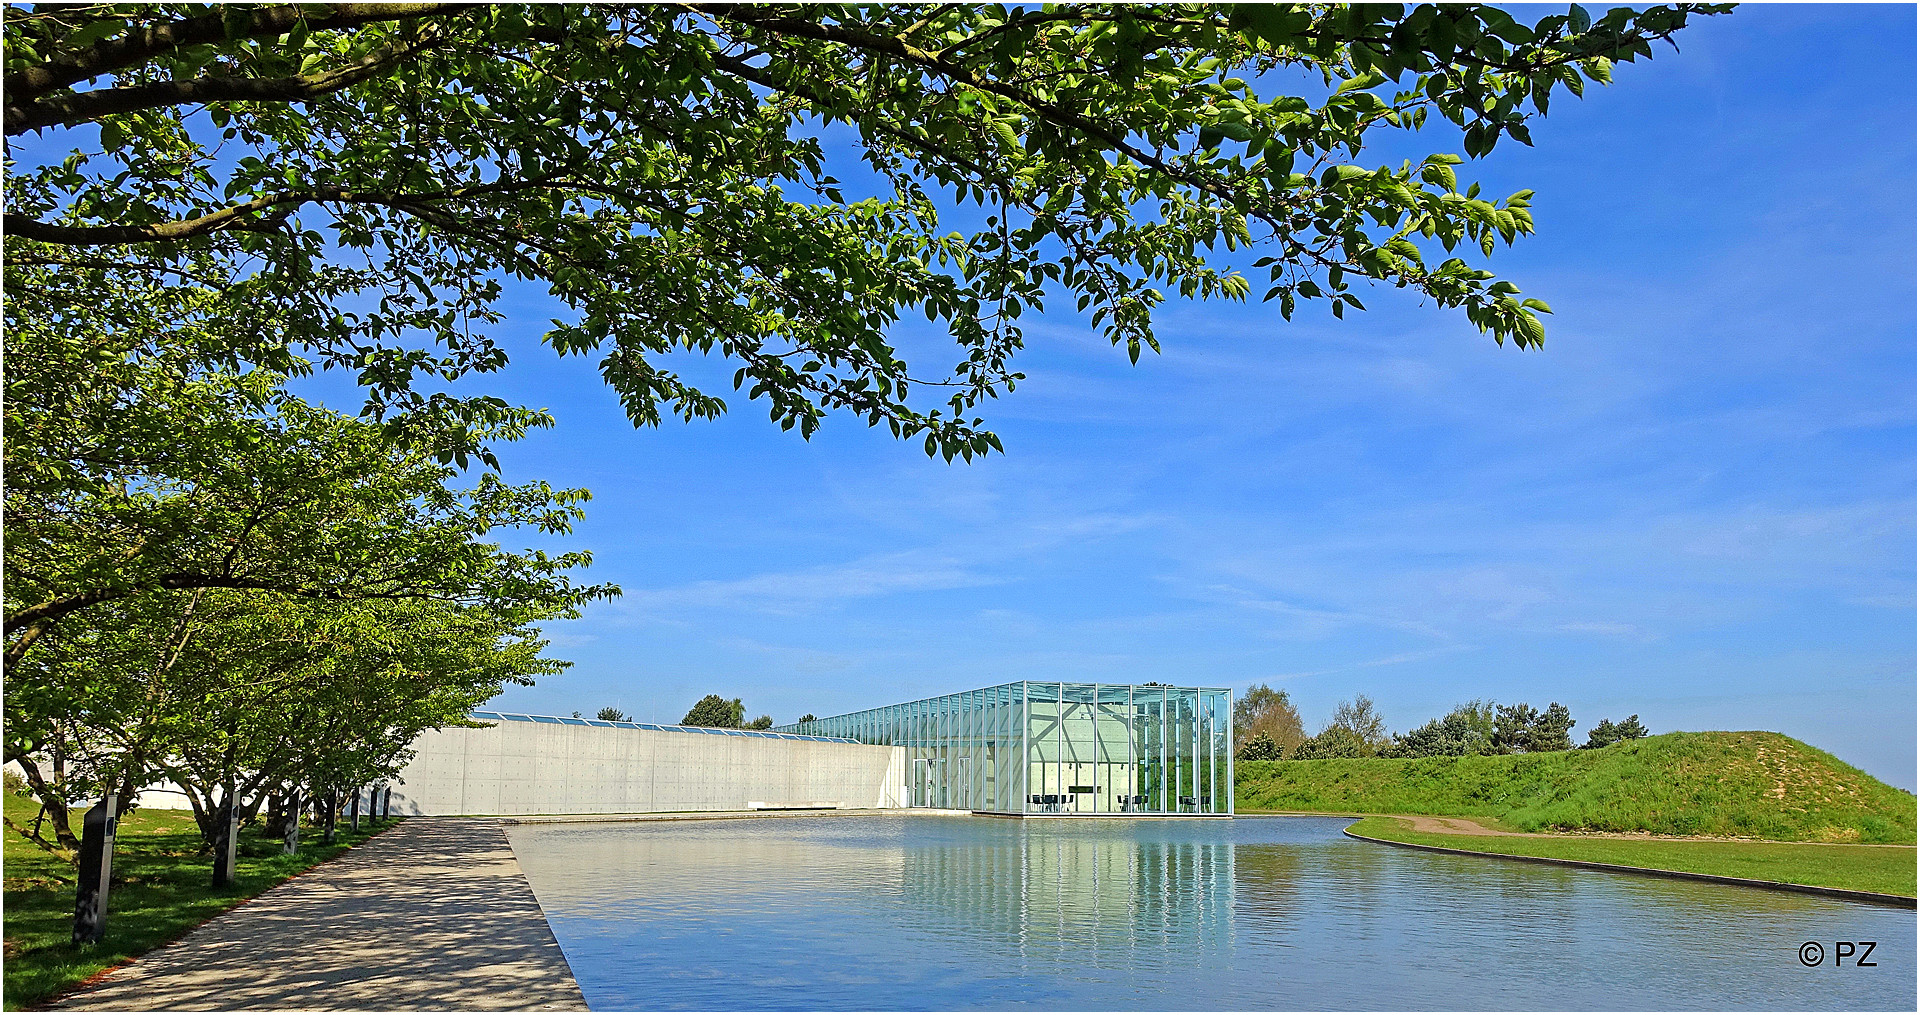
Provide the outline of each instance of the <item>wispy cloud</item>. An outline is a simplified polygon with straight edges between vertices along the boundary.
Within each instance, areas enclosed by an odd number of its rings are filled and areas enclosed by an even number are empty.
[[[643,617],[697,609],[742,610],[781,614],[798,614],[834,607],[849,601],[908,593],[975,587],[994,584],[1002,579],[983,574],[954,559],[917,552],[904,552],[867,557],[843,564],[767,572],[730,580],[708,580],[659,589],[630,591],[620,601],[626,612]]]
[[[1407,652],[1321,669],[1276,674],[1273,679],[1280,680],[1303,679],[1374,668],[1400,665],[1457,653],[1475,650],[1476,646],[1461,644],[1453,644],[1420,651]]]

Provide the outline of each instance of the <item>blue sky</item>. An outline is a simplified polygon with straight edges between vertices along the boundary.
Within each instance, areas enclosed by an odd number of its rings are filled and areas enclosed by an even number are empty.
[[[560,714],[615,704],[643,718],[675,722],[700,695],[715,691],[784,722],[1022,678],[1284,686],[1316,729],[1342,697],[1367,693],[1402,730],[1473,697],[1569,704],[1580,726],[1637,712],[1652,729],[1774,729],[1802,738],[1905,788],[1915,786],[1915,11],[1909,7],[1749,7],[1684,32],[1681,51],[1618,70],[1614,86],[1558,100],[1528,149],[1513,145],[1467,169],[1496,195],[1531,186],[1539,235],[1496,257],[1496,268],[1556,307],[1545,352],[1498,348],[1459,317],[1385,290],[1344,323],[1311,311],[1289,325],[1268,305],[1169,303],[1159,321],[1166,352],[1134,367],[1071,314],[1033,322],[1024,385],[987,412],[1009,453],[969,465],[942,463],[843,417],[805,444],[739,398],[723,421],[633,431],[587,360],[560,361],[536,342],[552,309],[537,290],[517,294],[506,338],[517,359],[488,388],[558,414],[559,427],[506,450],[506,475],[591,488],[590,517],[565,544],[594,551],[593,580],[621,583],[627,595],[549,630],[571,672],[501,696],[498,706]],[[1374,158],[1457,149],[1434,142]]]

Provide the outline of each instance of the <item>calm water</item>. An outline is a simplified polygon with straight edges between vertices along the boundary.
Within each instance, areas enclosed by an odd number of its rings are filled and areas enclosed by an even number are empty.
[[[765,820],[513,827],[510,839],[591,1006],[603,1009],[1238,1009],[1685,1008],[1914,1010],[1916,920],[1913,912],[1814,897],[1417,852],[1345,839],[1340,818],[1243,818],[1232,821],[1080,821],[923,817],[824,817]],[[1796,950],[1805,941],[1877,940],[1874,968],[1803,967]]]

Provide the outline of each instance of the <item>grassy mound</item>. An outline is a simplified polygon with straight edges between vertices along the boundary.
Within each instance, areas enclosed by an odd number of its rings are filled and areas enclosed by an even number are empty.
[[[1914,795],[1887,785],[1820,750],[1780,734],[1767,732],[1670,733],[1600,749],[1529,755],[1409,759],[1353,759],[1239,763],[1236,767],[1236,804],[1239,811],[1288,810],[1485,817],[1523,831],[1592,831],[1748,837],[1784,841],[1887,843],[1915,843],[1916,803]]]

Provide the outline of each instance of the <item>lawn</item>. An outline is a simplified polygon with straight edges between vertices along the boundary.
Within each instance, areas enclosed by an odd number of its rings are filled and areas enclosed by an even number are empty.
[[[1486,852],[1574,860],[1883,893],[1911,897],[1916,894],[1916,852],[1914,847],[1747,841],[1696,841],[1650,838],[1645,840],[1586,836],[1489,836],[1415,832],[1406,821],[1390,817],[1367,817],[1349,827],[1357,834],[1400,842]]]
[[[4,1007],[10,1011],[27,1007],[129,957],[174,940],[207,919],[360,842],[373,834],[367,821],[357,835],[341,827],[336,846],[320,846],[318,834],[304,830],[300,853],[285,856],[279,840],[262,837],[256,828],[243,829],[234,885],[217,891],[209,887],[211,858],[199,853],[200,840],[190,811],[139,809],[119,824],[105,941],[77,948],[70,943],[75,881],[71,859],[47,853],[12,830],[4,830]],[[39,807],[28,798],[6,793],[6,817],[21,825],[29,825]]]

